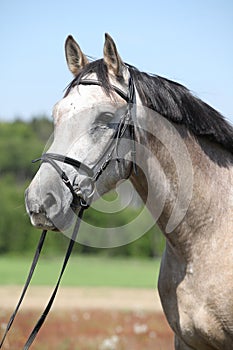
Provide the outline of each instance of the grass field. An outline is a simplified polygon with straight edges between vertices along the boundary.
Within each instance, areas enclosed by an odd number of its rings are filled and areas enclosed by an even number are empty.
[[[116,295],[108,291],[112,288],[107,288],[107,297],[110,301],[110,309],[106,308],[106,297],[102,298],[103,305],[96,303],[100,294],[101,287],[115,287],[148,288],[156,289],[160,260],[141,259],[109,258],[98,256],[72,256],[62,282],[63,286],[81,287],[94,287],[94,294],[90,294],[90,288],[87,288],[86,294],[81,297],[88,302],[85,307],[80,307],[74,306],[74,295],[68,294],[73,308],[61,305],[61,298],[57,301],[62,309],[53,309],[50,314],[33,345],[35,349],[46,350],[50,349],[65,350],[126,350],[130,349],[139,350],[143,349],[152,350],[173,350],[173,335],[163,314],[155,308],[156,299],[154,294],[150,309],[143,309],[138,293],[145,293],[144,289],[131,289],[130,294],[133,290],[132,300],[135,309],[117,308],[116,304],[122,306],[123,299],[127,299],[126,289],[119,288]],[[10,289],[9,285],[23,285],[32,260],[26,256],[17,257],[1,256],[0,261],[0,284],[2,289]],[[13,350],[21,349],[38,318],[38,311],[32,302],[32,307],[20,311],[12,327],[13,331],[9,332],[5,342],[6,348]],[[40,259],[32,281],[34,286],[50,286],[55,284],[62,262],[62,258]],[[0,311],[0,326],[4,328],[11,314],[6,308],[7,300],[1,298],[4,305]],[[28,298],[32,300],[33,294],[29,292]],[[37,299],[33,299],[37,307],[39,303]],[[12,295],[9,290],[7,295]],[[2,332],[0,328],[0,337]],[[37,287],[33,288],[42,289]]]
[[[121,287],[155,288],[157,284],[160,260],[144,259],[110,258],[98,256],[80,256],[78,257],[71,257],[62,281],[62,286],[98,286]],[[25,281],[31,262],[31,258],[22,256],[14,257],[2,256],[0,259],[0,285],[23,285]],[[35,271],[34,276],[32,281],[32,285],[54,285],[60,270],[63,259],[63,257],[46,259],[42,257]]]

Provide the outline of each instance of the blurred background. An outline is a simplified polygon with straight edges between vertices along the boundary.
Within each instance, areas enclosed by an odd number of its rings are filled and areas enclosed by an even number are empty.
[[[229,121],[233,122],[233,46],[232,42],[233,32],[233,4],[231,0],[219,1],[215,0],[197,1],[147,1],[141,2],[120,0],[111,4],[107,1],[89,2],[81,2],[72,0],[68,3],[56,1],[10,1],[2,0],[0,4],[0,40],[1,44],[0,67],[1,82],[0,137],[0,254],[25,252],[29,252],[34,248],[35,231],[30,224],[24,209],[24,190],[38,167],[31,164],[31,160],[39,156],[53,131],[51,111],[53,106],[63,95],[63,91],[72,78],[66,66],[64,51],[64,42],[68,34],[72,34],[86,54],[98,58],[102,56],[104,33],[108,32],[113,37],[124,60],[142,70],[164,76],[187,86],[190,90],[222,113]],[[115,249],[103,250],[77,245],[76,250],[87,253],[151,257],[160,257],[164,246],[164,241],[155,225],[148,233],[135,243]],[[132,212],[139,208],[129,208],[120,215],[111,216],[111,224],[118,226],[127,223]],[[91,222],[100,224],[107,219],[103,214],[92,211],[89,218]],[[51,252],[58,254],[63,250],[65,238],[52,243]],[[111,193],[107,200],[111,200]]]
[[[0,255],[23,253],[27,254],[33,251],[38,234],[31,226],[26,214],[24,204],[24,191],[37,169],[37,165],[32,165],[31,160],[40,156],[53,130],[51,110],[53,106],[62,96],[65,88],[72,78],[66,66],[64,51],[64,42],[68,34],[75,36],[85,54],[98,58],[102,56],[104,33],[108,32],[114,38],[123,59],[141,70],[157,74],[179,82],[187,86],[190,90],[222,113],[229,121],[233,122],[233,46],[232,42],[233,32],[233,4],[231,0],[219,1],[215,0],[177,1],[168,0],[163,2],[148,0],[141,2],[120,0],[111,4],[107,1],[89,2],[81,2],[72,0],[68,3],[57,1],[10,1],[2,0],[0,4],[0,40],[1,44],[0,67],[1,82],[0,137]],[[112,256],[129,256],[149,258],[159,258],[164,248],[164,240],[155,224],[147,233],[133,243],[118,248],[104,249],[96,249],[83,245],[76,245],[76,251],[86,254],[100,254]],[[112,228],[129,223],[131,215],[136,215],[140,208],[128,207],[119,215],[109,215],[93,210],[88,212],[87,217],[93,225],[106,227],[110,221]],[[48,239],[47,250],[50,254],[59,255],[63,250],[67,238],[57,235],[56,240]],[[105,200],[111,201],[115,194],[109,194]]]
[[[67,35],[72,34],[86,54],[94,58],[102,57],[104,33],[108,32],[114,39],[123,60],[146,72],[157,74],[178,82],[188,87],[191,91],[220,112],[233,124],[233,0],[175,0],[113,1],[102,0],[96,1],[20,0],[0,0],[0,75],[1,79],[0,90],[0,283],[5,289],[0,288],[2,304],[0,310],[0,321],[2,330],[6,316],[2,308],[12,305],[5,305],[6,296],[15,296],[14,289],[6,289],[6,286],[23,284],[40,232],[31,226],[24,207],[24,193],[39,165],[31,164],[31,160],[39,157],[53,132],[52,106],[63,96],[64,90],[72,78],[65,61],[64,44]],[[140,239],[121,247],[104,249],[89,247],[87,231],[87,245],[76,244],[72,258],[63,280],[63,286],[121,287],[150,288],[153,292],[157,284],[160,261],[165,244],[164,239],[157,226],[153,225]],[[144,320],[142,314],[135,313],[132,317],[132,334],[127,332],[128,322],[124,313],[111,347],[105,349],[140,349],[172,349],[172,336],[160,315],[155,326],[148,318]],[[58,272],[62,255],[68,242],[64,234],[52,233],[48,235],[41,263],[33,283],[37,285],[51,285]],[[118,227],[126,225],[140,213],[141,207],[140,201],[136,206],[128,206],[114,215],[90,209],[84,218],[95,227]],[[88,343],[88,338],[83,337],[82,350],[89,349],[104,349],[105,337],[113,333],[112,329],[106,334],[108,320],[103,323],[104,332],[99,339]],[[57,349],[76,349],[76,327],[73,335],[68,339],[65,332],[63,340],[57,336],[59,343],[53,346]],[[93,316],[88,312],[72,316],[72,322],[89,319]],[[19,349],[19,337],[16,332],[14,341],[8,348]],[[24,320],[31,320],[31,313],[19,324],[19,329],[25,332]],[[117,193],[110,193],[104,199],[109,202],[114,201]],[[47,343],[51,344],[52,340],[47,341],[45,334],[44,347],[40,345],[39,349],[47,349]],[[71,328],[70,313],[66,320],[69,331]],[[121,328],[125,321],[124,337],[120,338]],[[96,316],[95,332],[101,316]],[[59,329],[60,321],[49,334]],[[40,305],[35,301],[33,307]],[[112,317],[116,321],[116,313]]]

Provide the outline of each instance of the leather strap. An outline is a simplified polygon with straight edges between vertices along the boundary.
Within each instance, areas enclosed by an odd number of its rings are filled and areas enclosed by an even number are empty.
[[[129,98],[128,94],[127,94],[115,85],[111,84],[112,89],[122,98],[128,103],[130,102],[130,98]],[[79,81],[79,85],[95,85],[103,87],[102,86],[104,85],[100,81],[92,79],[84,79]]]
[[[67,250],[59,276],[56,285],[48,303],[28,338],[22,350],[28,350],[33,342],[35,338],[43,324],[51,308],[57,293],[62,277],[66,267],[74,245],[79,229],[82,217],[85,209],[87,209],[87,206],[81,204],[81,208],[79,212],[78,216]],[[26,282],[19,300],[14,311],[11,316],[8,323],[0,344],[0,349],[1,349],[7,335],[13,323],[17,313],[23,300],[31,280],[34,271],[36,266],[44,243],[47,232],[47,230],[43,230],[35,253],[33,260]]]
[[[33,342],[44,322],[51,308],[57,293],[60,283],[62,277],[66,267],[74,245],[78,232],[83,214],[83,213],[86,208],[87,207],[81,207],[80,212],[79,210],[78,218],[75,225],[72,236],[69,243],[67,250],[59,276],[56,285],[48,303],[44,311],[41,315],[32,331],[27,340],[23,348],[23,350],[28,350]]]
[[[14,321],[16,315],[21,304],[23,300],[29,285],[34,271],[38,261],[44,242],[45,238],[46,238],[47,230],[43,230],[40,237],[32,263],[23,289],[19,300],[13,313],[12,314],[6,327],[6,329],[1,341],[0,346],[1,349],[2,347],[2,346],[9,331]]]
[[[45,161],[43,162],[48,162],[52,163],[51,160],[54,160],[62,162],[70,165],[76,168],[77,169],[81,169],[85,171],[88,175],[88,176],[92,177],[93,175],[93,171],[91,168],[77,160],[66,156],[54,153],[44,153],[41,157],[36,159],[32,161],[34,163],[40,160]],[[60,167],[56,168],[56,164],[55,162],[52,164],[60,174],[61,176],[62,174],[62,172],[60,172]]]

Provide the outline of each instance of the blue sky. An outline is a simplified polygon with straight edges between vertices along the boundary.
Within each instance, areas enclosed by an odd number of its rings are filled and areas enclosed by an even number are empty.
[[[27,119],[40,113],[44,113],[50,116],[53,105],[63,96],[63,90],[72,78],[66,66],[64,51],[64,42],[67,35],[72,34],[77,40],[85,53],[98,58],[102,56],[104,33],[107,32],[114,38],[122,58],[142,70],[160,75],[179,82],[186,86],[198,96],[218,110],[233,123],[233,0],[179,0],[109,1],[94,1],[24,0],[0,0],[0,38],[1,48],[0,55],[1,97],[0,119],[10,120],[16,117]]]

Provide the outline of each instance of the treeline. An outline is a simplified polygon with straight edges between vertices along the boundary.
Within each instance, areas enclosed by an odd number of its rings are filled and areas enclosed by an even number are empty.
[[[24,192],[38,168],[39,165],[30,163],[32,159],[37,158],[42,154],[48,141],[52,138],[53,128],[52,122],[48,120],[45,116],[40,116],[27,122],[20,120],[16,120],[13,122],[0,122],[0,254],[13,253],[22,253],[27,254],[34,249],[39,236],[40,232],[31,226],[24,204]],[[88,246],[89,241],[88,236],[92,232],[86,232],[87,237],[86,241],[87,245],[75,244],[75,251],[85,253],[92,253],[114,255],[139,256],[155,257],[160,256],[164,248],[164,239],[156,226],[153,226],[150,230],[139,239],[132,243],[117,248],[99,249]],[[133,216],[137,216],[140,208],[129,207],[120,213],[107,215],[99,211],[91,209],[87,211],[85,220],[93,226],[113,227],[126,226]],[[46,254],[56,255],[63,252],[67,243],[67,239],[63,234],[57,233],[49,233],[45,248]],[[111,193],[107,200],[111,200]]]

